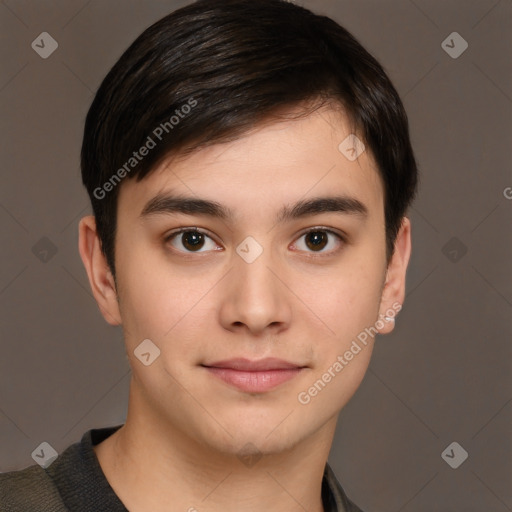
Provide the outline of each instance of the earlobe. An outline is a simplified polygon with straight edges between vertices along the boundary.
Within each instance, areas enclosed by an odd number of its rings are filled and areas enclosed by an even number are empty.
[[[384,326],[379,330],[380,334],[387,334],[393,330],[396,322],[396,316],[402,307],[405,297],[406,274],[411,252],[411,227],[410,220],[406,217],[404,217],[395,242],[395,249],[387,269],[386,278],[381,297],[379,316]]]
[[[100,310],[103,316],[108,323],[112,325],[121,325],[121,319],[115,283],[111,272],[101,248],[101,244],[96,229],[95,216],[86,216],[80,220],[79,227],[79,252],[87,273],[92,292]]]

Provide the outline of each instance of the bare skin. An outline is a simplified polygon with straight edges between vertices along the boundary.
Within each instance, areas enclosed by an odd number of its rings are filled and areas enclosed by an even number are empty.
[[[392,331],[394,322],[381,320],[404,301],[406,271],[411,251],[410,222],[404,217],[391,262],[386,267],[383,187],[369,150],[351,162],[337,147],[352,132],[344,116],[335,110],[323,109],[304,118],[262,125],[236,141],[204,148],[186,157],[169,159],[140,182],[126,178],[120,188],[116,242],[116,285],[100,249],[93,216],[81,219],[79,249],[99,308],[109,324],[122,324],[132,371],[128,414],[125,426],[94,449],[111,487],[131,512],[189,511],[193,512],[322,511],[321,484],[339,413],[360,385],[370,361],[374,341],[372,337],[338,372],[332,366],[365,328],[377,325],[380,335]],[[271,356],[295,363],[303,368],[291,379],[267,391],[247,393],[219,379],[202,365],[236,357],[258,360]],[[232,210],[233,218],[220,219],[210,215],[161,212],[140,216],[146,204],[158,194],[171,193],[214,201]],[[277,211],[298,201],[345,195],[364,204],[368,213],[324,211],[276,222]],[[149,338],[161,354],[147,367],[134,354],[135,348]],[[250,236],[258,243],[245,249],[264,251],[250,264],[235,249]],[[166,238],[183,226],[204,233],[200,244],[191,250],[190,234]],[[307,392],[320,378],[326,383],[319,392]],[[324,244],[314,245],[309,230]],[[297,397],[310,396],[306,404]],[[243,457],[252,451],[254,459]]]

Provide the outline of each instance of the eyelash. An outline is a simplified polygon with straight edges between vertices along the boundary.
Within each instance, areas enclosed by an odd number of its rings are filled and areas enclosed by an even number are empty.
[[[346,237],[338,233],[329,228],[322,226],[316,226],[301,233],[297,239],[298,240],[308,234],[316,232],[324,232],[335,236],[342,245],[342,246],[347,243]],[[205,235],[216,243],[213,237],[207,232],[194,227],[183,227],[168,234],[164,239],[166,244],[168,243],[180,234],[188,232],[199,233]],[[325,252],[308,251],[311,257],[313,258],[329,256],[337,253],[343,248],[338,246],[338,248]],[[196,254],[204,254],[211,251],[194,252],[196,251],[182,251],[174,248],[172,249],[182,255],[184,254],[188,256]]]

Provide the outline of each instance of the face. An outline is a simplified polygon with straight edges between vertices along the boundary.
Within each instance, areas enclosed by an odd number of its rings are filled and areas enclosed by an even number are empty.
[[[261,126],[236,141],[205,148],[185,157],[169,159],[139,183],[132,179],[124,181],[119,193],[116,241],[116,276],[119,303],[110,301],[102,309],[109,319],[121,319],[133,373],[132,392],[136,397],[133,407],[212,449],[227,453],[238,453],[250,442],[265,454],[291,448],[334,420],[360,384],[369,363],[376,329],[388,333],[393,327],[382,317],[393,316],[402,297],[404,268],[398,264],[393,283],[387,282],[385,243],[383,187],[371,155],[366,149],[354,161],[352,152],[338,149],[352,131],[341,113],[325,108],[307,117]],[[146,363],[159,353],[152,363],[145,366],[134,353],[143,340],[152,340],[146,347]],[[249,364],[269,358],[258,367]]]

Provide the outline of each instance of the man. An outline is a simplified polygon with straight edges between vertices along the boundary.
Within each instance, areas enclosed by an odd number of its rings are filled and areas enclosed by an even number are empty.
[[[127,419],[125,425],[89,431],[45,469],[36,466],[0,476],[0,503],[6,511],[246,511],[361,511],[348,497],[327,463],[339,412],[354,394],[368,367],[376,334],[389,334],[404,300],[406,271],[411,251],[410,222],[405,215],[417,189],[417,171],[402,103],[379,63],[338,23],[281,0],[200,0],[170,14],[149,28],[129,47],[102,82],[87,116],[82,151],[82,174],[95,214],[79,221],[79,248],[99,309],[109,324],[122,326],[132,371]]]

